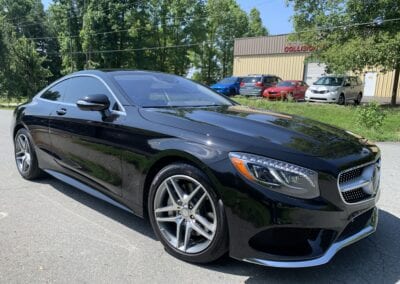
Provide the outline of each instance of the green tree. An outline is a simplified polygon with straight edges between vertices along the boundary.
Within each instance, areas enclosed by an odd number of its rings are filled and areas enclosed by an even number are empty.
[[[46,18],[41,0],[16,0],[12,1],[0,0],[0,24],[2,28],[0,31],[0,91],[1,95],[9,97],[30,97],[34,94],[47,83],[52,74],[50,68],[57,72],[57,60],[47,60],[46,54],[54,47],[44,39],[48,34]]]
[[[262,36],[266,36],[269,34],[267,29],[263,25],[259,10],[256,8],[252,8],[249,14],[249,30],[247,34],[247,36],[251,37]]]
[[[201,70],[201,81],[210,84],[222,77],[232,74],[233,64],[233,50],[234,38],[243,37],[248,30],[248,18],[246,13],[240,8],[235,0],[207,0],[206,13],[208,16],[205,26],[205,41],[200,53],[196,55],[194,61],[196,66]]]
[[[395,105],[400,72],[400,26],[398,20],[391,20],[400,18],[400,2],[396,0],[380,0],[370,1],[348,0],[288,0],[293,3],[295,12],[294,19],[295,29],[298,33],[292,38],[317,47],[314,56],[326,63],[331,70],[339,74],[348,71],[362,72],[366,67],[377,68],[383,71],[394,71],[394,82],[391,102]]]

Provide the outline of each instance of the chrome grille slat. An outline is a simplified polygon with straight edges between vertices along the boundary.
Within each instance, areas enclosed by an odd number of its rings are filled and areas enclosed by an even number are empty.
[[[362,165],[346,170],[340,173],[338,177],[338,188],[343,199],[345,203],[351,204],[356,203],[367,200],[375,196],[378,188],[380,171],[380,159],[375,162]]]

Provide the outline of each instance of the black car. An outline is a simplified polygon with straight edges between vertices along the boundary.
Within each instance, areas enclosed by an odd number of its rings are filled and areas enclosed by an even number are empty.
[[[269,266],[282,267],[302,267],[320,265],[328,262],[338,250],[373,233],[377,224],[377,210],[375,205],[379,195],[380,151],[376,146],[353,134],[309,119],[250,108],[238,104],[201,85],[177,76],[154,72],[140,71],[82,71],[63,77],[44,89],[29,102],[15,109],[12,128],[15,145],[15,159],[20,175],[29,180],[40,177],[44,172],[85,191],[99,195],[104,199],[143,217],[148,216],[155,233],[168,252],[183,260],[200,263],[213,261],[227,253],[237,259]]]

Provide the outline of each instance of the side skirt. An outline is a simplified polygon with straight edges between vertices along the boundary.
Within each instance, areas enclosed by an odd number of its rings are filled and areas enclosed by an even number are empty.
[[[68,176],[58,172],[51,170],[44,170],[45,172],[59,180],[68,184],[88,194],[93,196],[106,202],[122,209],[129,212],[130,213],[135,214],[132,210],[116,201],[112,199],[106,195],[96,190],[91,187],[76,180]]]

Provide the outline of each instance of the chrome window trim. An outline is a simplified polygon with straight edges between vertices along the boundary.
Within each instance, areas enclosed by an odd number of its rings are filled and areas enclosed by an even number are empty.
[[[126,115],[126,111],[123,105],[115,94],[104,80],[100,77],[94,74],[83,73],[81,74],[69,75],[58,80],[54,82],[44,89],[39,93],[37,95],[35,98],[41,100],[54,103],[71,106],[76,106],[76,104],[66,102],[49,100],[41,97],[45,92],[54,86],[62,82],[72,78],[83,77],[91,77],[99,80],[107,89],[113,97],[121,110],[122,111],[117,111],[113,110],[114,113],[121,115]]]
[[[342,174],[356,169],[361,168],[374,164],[376,164],[381,157],[379,155],[374,161],[362,164],[342,171],[338,174],[337,181],[337,188],[339,192],[339,194],[343,202],[347,205],[356,205],[368,202],[375,199],[379,194],[380,189],[379,187],[375,195],[371,195],[371,197],[365,199],[357,202],[351,203],[346,202],[341,191],[339,181]],[[348,191],[352,189],[348,189],[344,191]]]

